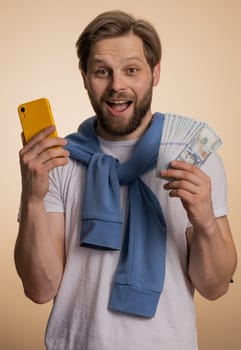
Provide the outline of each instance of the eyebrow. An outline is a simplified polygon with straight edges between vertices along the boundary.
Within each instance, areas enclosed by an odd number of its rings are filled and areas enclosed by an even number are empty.
[[[90,66],[92,66],[96,64],[102,64],[109,65],[109,63],[103,58],[104,59],[97,57],[95,57],[92,61],[91,63],[90,61]],[[135,56],[131,57],[127,57],[125,60],[126,62],[131,61],[137,61],[141,63],[143,63],[143,61],[138,57]]]

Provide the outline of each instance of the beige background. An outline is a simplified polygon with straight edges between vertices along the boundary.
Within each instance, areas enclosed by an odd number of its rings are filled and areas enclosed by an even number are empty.
[[[82,29],[93,16],[105,10],[120,8],[151,20],[160,34],[163,44],[162,74],[160,84],[154,92],[153,111],[170,111],[188,115],[206,121],[217,131],[224,141],[220,151],[226,166],[229,188],[230,221],[239,254],[241,245],[240,236],[240,173],[241,107],[240,103],[241,79],[241,4],[240,0],[149,0],[145,3],[135,0],[123,0],[117,4],[112,0],[93,1],[29,0],[1,0],[0,15],[0,72],[1,164],[1,197],[0,208],[1,224],[0,265],[0,349],[5,350],[42,350],[44,330],[51,304],[41,306],[33,303],[24,297],[21,285],[15,271],[13,260],[13,249],[17,231],[17,215],[20,192],[20,176],[18,162],[18,151],[21,147],[20,136],[20,127],[16,110],[18,103],[44,96],[50,99],[60,135],[64,135],[76,129],[81,119],[92,113],[78,70],[75,49],[75,42]],[[239,267],[235,276],[235,282],[226,296],[214,302],[209,302],[196,295],[197,319],[200,341],[200,350],[241,350],[241,284]]]

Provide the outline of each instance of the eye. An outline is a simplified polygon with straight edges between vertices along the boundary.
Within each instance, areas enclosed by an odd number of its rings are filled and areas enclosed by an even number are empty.
[[[128,68],[128,73],[132,75],[134,75],[138,72],[138,68],[133,66],[132,66]]]
[[[95,74],[97,77],[104,78],[108,76],[109,74],[108,70],[104,68],[98,68],[97,70],[96,68]]]

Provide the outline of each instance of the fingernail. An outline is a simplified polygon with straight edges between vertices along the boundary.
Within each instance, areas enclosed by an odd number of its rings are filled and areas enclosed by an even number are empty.
[[[172,160],[174,161],[171,161],[170,165],[175,167],[177,165],[177,161],[176,160]]]

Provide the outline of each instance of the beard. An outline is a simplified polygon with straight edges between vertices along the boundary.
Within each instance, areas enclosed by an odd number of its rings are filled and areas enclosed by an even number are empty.
[[[124,93],[112,93],[110,92],[103,96],[100,103],[96,100],[89,94],[90,101],[94,110],[96,114],[97,119],[103,129],[110,134],[114,136],[125,136],[130,134],[136,130],[141,124],[143,120],[150,108],[152,100],[152,96],[153,86],[151,82],[143,97],[138,104],[135,104],[133,113],[129,119],[128,117],[128,122],[124,117],[117,118],[119,117],[113,116],[109,111],[104,111],[101,107],[101,102],[113,98],[119,99],[128,100],[128,96]],[[137,99],[132,97],[130,100],[134,103]]]

